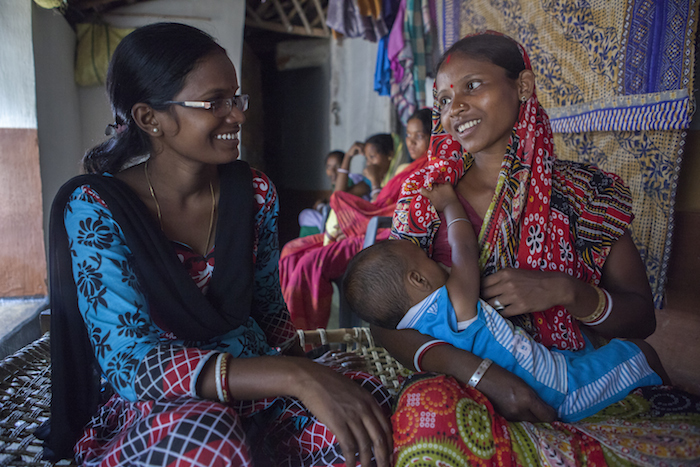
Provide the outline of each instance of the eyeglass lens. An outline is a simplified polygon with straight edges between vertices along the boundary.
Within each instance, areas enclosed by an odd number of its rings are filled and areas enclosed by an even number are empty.
[[[244,111],[248,109],[249,99],[249,95],[239,95],[232,98],[219,99],[212,101],[213,107],[213,112],[217,117],[221,117],[229,114],[232,109],[232,106],[235,105],[239,110]]]

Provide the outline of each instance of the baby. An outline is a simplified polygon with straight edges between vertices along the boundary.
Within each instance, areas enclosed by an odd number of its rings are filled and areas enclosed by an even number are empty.
[[[351,310],[371,324],[392,329],[412,328],[463,349],[485,359],[480,368],[483,372],[491,360],[521,378],[533,388],[544,401],[556,409],[560,419],[569,422],[581,420],[624,398],[634,388],[663,383],[659,375],[666,376],[655,352],[647,342],[615,339],[597,350],[589,346],[578,352],[549,349],[538,343],[526,332],[503,317],[486,302],[479,299],[480,275],[478,264],[479,250],[475,233],[450,183],[433,186],[432,191],[422,190],[421,194],[429,199],[435,208],[445,214],[453,264],[450,273],[429,258],[419,246],[407,240],[386,240],[363,250],[351,261],[343,281],[344,295]]]

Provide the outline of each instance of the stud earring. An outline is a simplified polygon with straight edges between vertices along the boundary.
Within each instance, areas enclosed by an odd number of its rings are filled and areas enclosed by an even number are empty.
[[[158,133],[158,128],[154,128],[152,129],[153,133]]]
[[[525,96],[521,96],[520,99],[520,101],[524,103],[525,102],[527,101],[527,97]]]

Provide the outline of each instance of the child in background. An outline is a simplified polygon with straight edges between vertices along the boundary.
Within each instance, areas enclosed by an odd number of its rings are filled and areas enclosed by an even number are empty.
[[[324,224],[329,208],[329,200],[326,198],[317,200],[313,208],[309,208],[302,210],[298,217],[300,229],[299,237],[311,235],[319,233],[324,230]],[[370,183],[363,175],[356,173],[348,173],[346,185],[347,187],[346,191],[369,200],[370,187]],[[340,167],[345,153],[341,151],[337,150],[331,152],[326,156],[325,163],[325,168],[326,174],[331,184],[331,191],[335,191],[338,174],[338,170]]]
[[[548,349],[499,314],[486,302],[479,299],[480,273],[478,266],[479,250],[474,230],[450,183],[433,186],[431,191],[421,190],[421,196],[427,197],[436,209],[445,215],[453,265],[449,273],[425,254],[418,245],[407,240],[390,240],[381,242],[362,251],[351,261],[343,281],[344,294],[352,311],[371,324],[392,329],[412,328],[485,358],[468,384],[474,388],[493,361],[521,378],[538,392],[544,401],[556,409],[560,419],[567,422],[581,420],[622,399],[634,388],[660,384],[668,379],[653,348],[642,340],[631,341],[616,339],[596,350],[589,344],[584,350],[576,352]],[[600,313],[604,313],[609,302],[603,295],[599,305]],[[417,370],[421,362],[414,362]]]

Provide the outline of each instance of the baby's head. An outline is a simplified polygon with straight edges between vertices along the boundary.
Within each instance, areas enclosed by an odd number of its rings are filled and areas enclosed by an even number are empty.
[[[394,329],[409,309],[431,293],[445,284],[448,276],[447,272],[427,256],[419,246],[407,240],[385,240],[363,250],[352,259],[345,274],[342,285],[344,297],[351,311],[367,322],[385,328]]]

